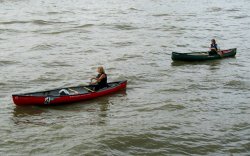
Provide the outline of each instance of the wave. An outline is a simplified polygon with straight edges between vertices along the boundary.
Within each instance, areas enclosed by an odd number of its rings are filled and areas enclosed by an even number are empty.
[[[237,12],[241,10],[239,9],[233,8],[235,9],[229,9],[225,11],[232,12]]]
[[[57,31],[43,32],[40,34],[54,35],[63,33],[67,33],[72,31],[76,29],[74,29],[70,28],[72,29],[61,30]]]
[[[35,79],[31,80],[31,82],[39,83],[43,82],[47,82],[49,81],[52,82],[50,81],[56,82],[54,81],[59,81],[64,80],[62,78],[50,76],[50,77],[41,76]]]
[[[155,14],[151,16],[157,17],[160,17],[171,16],[170,14]]]
[[[120,25],[119,23],[118,25],[114,25],[114,28],[121,30],[135,30],[139,28],[135,27],[134,27],[130,25],[124,24]]]
[[[64,62],[61,62],[56,61],[49,63],[50,62],[45,62],[42,64],[46,67],[73,67],[73,65],[68,64]]]
[[[188,90],[186,89],[185,88],[180,86],[179,88],[175,86],[175,88],[171,88],[169,87],[165,89],[160,89],[159,92],[178,92],[184,91]]]
[[[223,10],[221,7],[212,7],[208,9],[207,12],[219,12]]]
[[[6,21],[0,22],[0,24],[10,25],[13,24],[29,24],[29,23],[37,25],[46,25],[59,23],[58,24],[64,23],[66,22],[53,21],[39,20],[22,21],[15,20],[13,21]]]
[[[148,112],[148,111],[150,112],[159,110],[170,111],[182,110],[186,108],[185,106],[178,104],[170,104],[169,105],[170,101],[165,101],[167,102],[163,102],[166,104],[162,104],[157,106],[158,103],[152,103],[151,107],[150,105],[147,107],[138,109],[137,111],[144,112]]]
[[[250,127],[250,125],[246,122],[241,122],[243,123],[234,124],[232,128],[230,129],[233,130],[235,132],[244,131],[248,131]]]
[[[247,15],[240,15],[238,16],[228,16],[235,19],[242,19],[250,17]]]
[[[0,61],[0,65],[2,66],[11,65],[19,63],[20,62],[15,61],[1,60]]]
[[[0,24],[4,24],[8,25],[13,24],[25,24],[30,22],[28,21],[6,21],[4,22],[0,22]]]
[[[225,88],[230,88],[244,90],[250,90],[250,84],[249,83],[245,81],[236,80],[232,80],[230,81],[225,83]]]
[[[188,89],[193,90],[198,90],[196,89],[201,90],[210,90],[217,89],[217,87],[212,85],[211,86],[207,86],[200,84],[192,84],[188,86]]]
[[[129,10],[134,11],[143,11],[132,7],[130,8],[129,9]]]
[[[58,12],[52,11],[51,12],[47,12],[47,14],[51,15],[60,14],[62,12]]]
[[[182,45],[178,44],[175,46],[180,47],[188,47],[190,45],[188,44]]]
[[[94,24],[84,24],[82,25],[74,27],[76,28],[85,28],[94,26]]]
[[[30,22],[37,25],[47,25],[51,23],[49,21],[41,20],[34,20]]]
[[[119,61],[117,62],[121,61],[125,61],[130,59],[141,58],[144,56],[135,54],[130,55],[126,54],[122,57],[120,57],[113,60],[114,61]]]
[[[6,28],[2,29],[0,27],[0,33],[25,33],[26,31],[19,30],[15,29]]]
[[[134,42],[128,42],[130,41],[126,42],[118,42],[112,43],[117,47],[123,47],[132,45]]]
[[[33,46],[30,50],[32,51],[37,50],[48,50],[52,49],[53,46],[49,44],[41,44]]]
[[[7,85],[6,83],[0,82],[0,85],[1,87]]]
[[[166,104],[158,108],[158,110],[166,110],[171,111],[182,110],[186,108],[185,106],[178,104]]]

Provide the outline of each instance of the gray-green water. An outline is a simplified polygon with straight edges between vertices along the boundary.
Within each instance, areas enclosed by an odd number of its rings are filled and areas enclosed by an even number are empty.
[[[197,1],[193,0],[130,0],[120,1],[108,0],[104,1],[70,0],[0,0],[0,108],[0,155],[132,155],[250,155],[250,70],[249,66],[250,38],[250,0],[245,0],[201,0]],[[12,103],[11,94],[50,89],[65,86],[71,86],[88,83],[90,77],[94,76],[97,65],[104,65],[109,76],[109,81],[128,79],[128,87],[126,91],[93,100],[56,107],[17,107]],[[235,58],[199,63],[173,63],[171,59],[171,52],[207,51],[212,38],[216,38],[221,49],[237,47],[239,52]]]

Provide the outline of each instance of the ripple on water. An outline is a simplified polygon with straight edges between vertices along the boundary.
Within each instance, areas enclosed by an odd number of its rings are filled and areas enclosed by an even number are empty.
[[[183,34],[184,33],[184,29],[185,30],[188,28],[177,26],[166,25],[161,27],[155,28],[152,30],[159,30],[167,32],[173,32],[171,33],[175,32],[175,34]]]
[[[0,24],[6,25],[19,24],[27,24],[29,23],[37,25],[43,25],[58,24],[64,23],[66,22],[52,21],[41,20],[37,20],[23,21],[14,20],[12,21],[6,21],[0,22]]]
[[[44,32],[40,32],[41,34],[52,35],[56,35],[65,33],[69,33],[74,31],[78,29],[72,28],[64,28],[66,29],[58,30],[55,31],[55,29],[46,31]]]
[[[151,16],[158,17],[163,17],[170,16],[172,15],[168,14],[164,13],[166,14],[155,14]]]
[[[72,11],[65,10],[63,11],[58,12],[56,11],[50,11],[46,13],[50,15],[64,14],[76,14]],[[88,11],[86,9],[82,9],[84,11]]]
[[[178,44],[175,46],[180,47],[188,47],[190,45],[188,44],[181,44],[183,45]]]
[[[47,12],[47,14],[52,15],[61,14],[61,12],[49,11],[51,12]]]
[[[116,151],[127,151],[133,155],[147,155],[149,152],[151,155],[182,154],[187,154],[185,155],[194,154],[202,155],[218,151],[224,148],[223,146],[216,142],[212,143],[207,137],[199,134],[185,134],[185,136],[181,135],[176,136],[176,135],[173,131],[171,135],[165,131],[162,133],[159,131],[153,131],[153,133],[148,133],[146,132],[142,134],[135,134],[131,135],[127,134],[123,136],[119,135],[114,137],[114,135],[110,136],[106,139],[102,139],[101,142],[107,146],[112,149],[116,149]],[[172,129],[176,129],[175,125],[174,127],[173,127],[166,131],[172,131]],[[123,153],[119,153],[120,155]]]
[[[1,88],[2,87],[8,84],[1,82],[0,83]]]
[[[45,44],[47,43],[43,44],[39,44],[32,47],[31,47],[30,51],[44,50],[51,50],[54,46],[50,44]]]
[[[241,9],[234,8],[232,9],[228,9],[225,11],[232,12],[239,12],[240,10]]]
[[[235,63],[231,62],[233,63],[229,62],[230,65],[241,67],[246,67],[245,64],[241,63]]]
[[[84,25],[75,26],[75,28],[86,28],[93,27],[95,25],[93,24],[82,24]]]
[[[123,47],[130,46],[134,44],[134,42],[126,41],[124,42],[115,42],[113,43],[115,47]]]
[[[172,87],[169,87],[164,89],[160,89],[159,92],[172,92],[170,93],[175,92],[180,92],[188,90],[185,86],[180,85],[176,86],[172,85]]]
[[[129,10],[136,11],[143,11],[136,8],[131,7],[130,9],[129,7]]]
[[[223,8],[219,7],[210,7],[212,8],[208,8],[207,11],[208,12],[219,12],[223,10]]]
[[[242,19],[249,18],[250,16],[246,15],[240,15],[236,16],[228,16],[231,18],[238,19]]]
[[[250,90],[250,84],[248,82],[239,80],[232,80],[224,83],[226,89],[227,88],[231,88],[245,90]]]
[[[145,154],[149,153],[153,155],[155,154],[158,155],[164,154],[166,152],[165,149],[166,145],[162,144],[161,141],[162,136],[160,136],[156,134],[149,133],[145,133],[143,134],[131,134],[121,135],[110,135],[108,139],[106,135],[106,139],[101,139],[101,143],[106,145],[107,146],[112,149],[116,149],[117,153],[121,155],[126,153],[120,152],[118,151],[128,151],[131,155]]]
[[[234,132],[244,131],[248,131],[250,128],[250,127],[249,123],[245,122],[241,122],[243,123],[234,124],[232,128],[229,129],[232,130]]]
[[[137,109],[138,112],[145,112],[160,111],[176,111],[185,109],[186,107],[180,104],[173,104],[173,102],[169,103],[168,101],[166,105],[166,103],[161,104],[157,103],[153,103],[149,105],[145,106],[142,108]]]
[[[17,24],[25,24],[30,22],[28,21],[21,21],[16,20],[12,21],[6,21],[0,22],[0,24],[6,25]]]
[[[46,113],[47,111],[48,110],[37,107],[32,107],[34,106],[28,107],[22,107],[16,106],[13,111],[13,116],[16,117],[20,117],[35,116],[40,116],[42,113]],[[14,120],[16,120],[15,118]]]
[[[30,22],[36,25],[46,25],[58,23],[56,22],[49,21],[41,20],[33,20]]]
[[[139,28],[129,25],[125,24],[119,24],[112,26],[116,29],[121,30],[135,30]]]
[[[25,31],[15,29],[7,28],[0,28],[0,33],[23,33]],[[15,34],[15,35],[16,35],[17,34]]]
[[[0,64],[1,66],[14,65],[19,63],[21,62],[16,61],[4,60],[0,60]]]
[[[176,130],[180,128],[179,126],[175,125],[168,124],[168,125],[153,127],[152,129],[155,131],[161,131],[162,133],[166,133],[168,131]]]
[[[207,85],[207,86],[200,84],[192,84],[188,86],[188,89],[197,90],[197,89],[200,90],[213,90],[219,88],[217,86],[211,85]]]
[[[45,76],[43,75],[30,81],[31,82],[38,83],[42,83],[55,82],[63,80],[63,78],[57,77],[54,78],[50,76]]]
[[[172,103],[172,104],[168,102],[168,103],[161,106],[157,108],[153,108],[152,110],[159,110],[172,111],[176,111],[185,109],[186,107],[180,104],[174,103]]]
[[[62,62],[56,61],[52,61],[54,62],[44,62],[42,63],[44,67],[73,67],[73,65],[67,63],[66,61]]]
[[[117,62],[121,61],[125,61],[138,58],[143,58],[143,56],[138,54],[126,54],[121,57],[115,59],[112,61],[117,61]]]

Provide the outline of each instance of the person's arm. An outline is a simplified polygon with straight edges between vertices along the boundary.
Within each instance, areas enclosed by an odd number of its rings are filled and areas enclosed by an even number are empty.
[[[98,81],[97,80],[97,78],[91,78],[90,80],[90,84],[96,84],[96,82],[91,82],[94,80]]]
[[[219,45],[215,44],[215,50],[218,51],[218,46]]]
[[[96,82],[100,82],[102,79],[106,77],[106,76],[107,75],[103,74],[98,78],[97,77]]]
[[[217,51],[217,48],[214,47],[209,49],[211,50],[209,51],[213,50]]]
[[[210,46],[210,51],[213,49],[212,44]]]

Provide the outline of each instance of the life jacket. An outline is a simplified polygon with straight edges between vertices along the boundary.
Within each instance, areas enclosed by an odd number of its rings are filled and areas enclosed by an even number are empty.
[[[215,48],[217,52],[217,49],[218,51],[217,44],[211,44],[211,48]]]
[[[104,78],[100,80],[102,81],[98,82],[98,86],[102,88],[107,86],[107,74],[105,74],[105,78]],[[102,74],[98,74],[96,78],[100,78]]]

